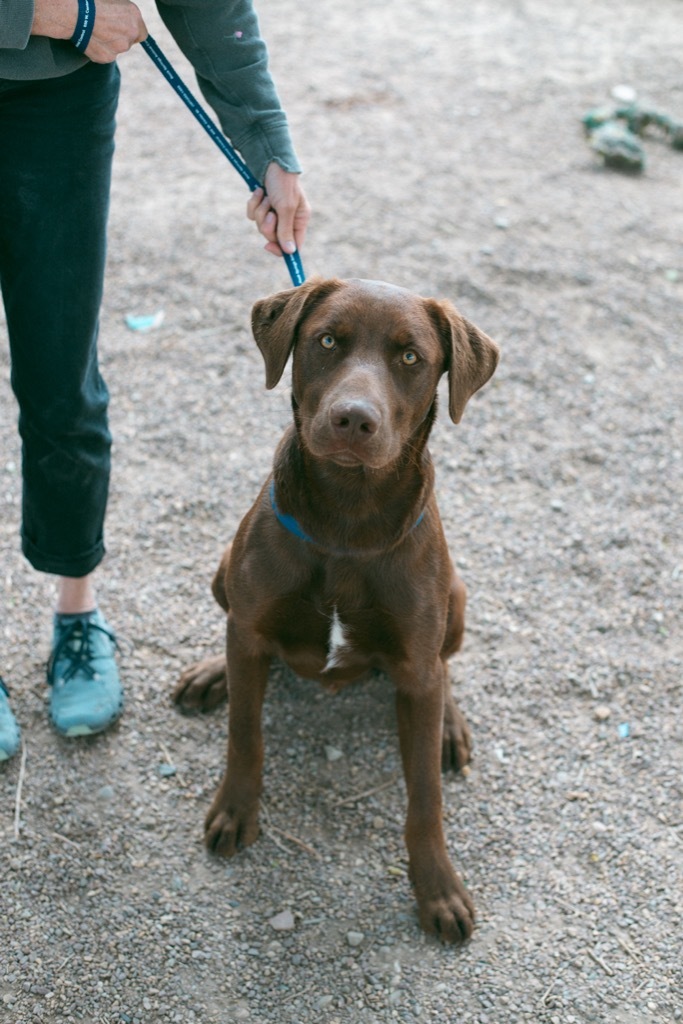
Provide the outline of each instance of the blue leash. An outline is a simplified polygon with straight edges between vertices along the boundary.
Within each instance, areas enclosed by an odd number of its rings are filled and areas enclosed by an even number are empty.
[[[245,181],[252,192],[263,187],[254,176],[217,125],[209,116],[180,78],[153,38],[149,36],[140,44],[210,137]],[[283,254],[293,284],[298,287],[306,280],[300,255],[297,250],[294,254]]]

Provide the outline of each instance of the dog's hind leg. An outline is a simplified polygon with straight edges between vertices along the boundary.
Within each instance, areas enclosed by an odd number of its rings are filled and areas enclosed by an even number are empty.
[[[468,764],[471,758],[472,743],[470,729],[464,716],[453,698],[447,665],[444,665],[444,714],[442,740],[442,770],[460,771]]]
[[[458,651],[463,643],[466,597],[466,588],[452,566],[451,590],[449,594],[447,627],[441,655],[444,665],[444,714],[442,744],[442,770],[459,771],[469,763],[471,755],[471,734],[464,716],[458,707],[453,697],[446,659]]]
[[[448,600],[448,612],[446,629],[441,651],[441,657],[445,659],[453,655],[460,649],[463,640],[465,624],[465,612],[467,593],[465,585],[460,577],[456,573],[455,569],[451,564],[451,585]]]
[[[225,654],[217,657],[208,658],[194,664],[183,672],[173,692],[172,701],[186,711],[211,711],[227,698],[227,679]],[[225,583],[229,566],[232,547],[232,542],[225,549],[218,569],[215,574],[212,584],[212,592],[217,602],[227,614],[229,606],[225,590]]]
[[[173,693],[173,701],[185,711],[210,711],[227,699],[226,657],[222,655],[203,660],[191,666],[182,673]]]

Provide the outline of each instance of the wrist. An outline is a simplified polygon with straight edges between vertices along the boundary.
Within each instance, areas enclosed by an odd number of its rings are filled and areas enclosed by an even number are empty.
[[[45,36],[56,39],[70,39],[74,32],[78,19],[78,0],[35,0],[33,21],[31,31],[31,35]]]

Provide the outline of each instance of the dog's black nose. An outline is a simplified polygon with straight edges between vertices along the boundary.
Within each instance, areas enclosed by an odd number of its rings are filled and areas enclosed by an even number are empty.
[[[375,434],[379,428],[381,420],[380,411],[371,403],[364,400],[346,400],[336,402],[330,409],[330,421],[335,432],[349,440],[362,440]]]

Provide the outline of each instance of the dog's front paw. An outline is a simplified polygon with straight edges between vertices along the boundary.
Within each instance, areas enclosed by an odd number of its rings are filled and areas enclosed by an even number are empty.
[[[424,931],[437,937],[444,943],[454,944],[461,943],[469,939],[474,929],[475,913],[473,901],[455,871],[448,865],[438,873],[438,877],[432,876],[426,885],[415,884],[420,924]]]
[[[471,758],[472,743],[470,730],[464,717],[452,698],[446,700],[444,715],[442,743],[442,770],[460,771],[468,764]]]
[[[208,711],[213,709],[227,698],[227,685],[226,662],[224,655],[207,659],[195,664],[183,672],[173,692],[173,701],[185,711]]]
[[[221,856],[233,856],[242,848],[254,842],[259,835],[258,801],[255,806],[247,805],[225,798],[220,788],[205,819],[205,844],[210,851]]]

